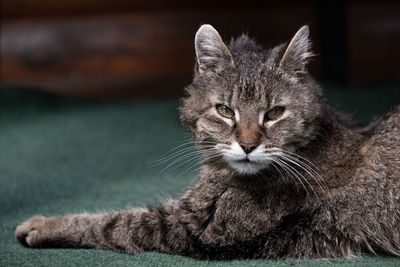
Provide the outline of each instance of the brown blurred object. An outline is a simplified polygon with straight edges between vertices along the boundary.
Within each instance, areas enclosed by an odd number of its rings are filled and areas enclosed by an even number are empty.
[[[400,1],[368,1],[365,3],[359,1],[348,6],[348,52],[349,72],[350,82],[357,85],[367,82],[375,82],[383,80],[395,80],[399,81],[400,77]]]
[[[115,0],[111,2],[103,0],[61,0],[57,1],[43,0],[2,0],[1,49],[1,83],[6,84],[24,85],[67,94],[95,98],[163,98],[181,95],[183,86],[190,82],[194,60],[193,37],[200,24],[209,23],[215,26],[225,40],[244,32],[256,38],[261,44],[270,47],[288,40],[302,24],[309,24],[315,41],[316,53],[320,54],[325,52],[319,50],[316,13],[313,1],[253,1],[238,3],[223,1],[216,3],[209,1],[194,3],[186,1],[131,1]],[[348,72],[345,71],[351,85],[383,79],[400,77],[400,53],[393,53],[400,44],[400,5],[395,2],[385,1],[376,2],[370,1],[362,5],[356,1],[347,4],[348,16]],[[311,66],[311,72],[318,78],[322,78],[320,57],[316,57]],[[379,12],[372,11],[379,5]]]

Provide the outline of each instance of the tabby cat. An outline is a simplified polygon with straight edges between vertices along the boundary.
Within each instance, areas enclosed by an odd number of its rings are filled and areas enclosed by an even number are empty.
[[[64,247],[105,249],[135,254],[144,251],[156,251],[209,259],[229,259],[252,258],[281,259],[286,257],[323,258],[353,257],[365,252],[375,252],[400,255],[400,106],[395,107],[389,114],[367,126],[363,126],[330,105],[324,97],[319,86],[308,74],[306,66],[312,55],[309,38],[309,28],[305,25],[294,36],[290,42],[271,49],[265,49],[244,35],[226,45],[216,30],[211,25],[202,25],[195,36],[196,65],[193,82],[187,87],[180,111],[181,123],[192,133],[197,147],[204,157],[198,181],[181,197],[155,207],[141,208],[98,214],[77,214],[54,217],[35,216],[18,226],[15,233],[18,241],[28,247]]]

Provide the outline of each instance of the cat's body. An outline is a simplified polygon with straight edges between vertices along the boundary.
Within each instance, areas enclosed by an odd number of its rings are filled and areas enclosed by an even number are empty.
[[[181,121],[193,134],[205,157],[198,182],[179,199],[165,203],[158,207],[128,210],[106,214],[81,214],[47,218],[40,216],[34,217],[19,226],[15,233],[22,244],[32,247],[91,247],[133,253],[144,251],[158,251],[211,259],[306,257],[315,258],[349,257],[365,252],[383,252],[400,256],[400,107],[393,109],[388,115],[369,127],[362,127],[345,115],[330,106],[323,97],[318,86],[304,70],[309,57],[308,28],[303,27],[287,46],[280,46],[272,50],[264,50],[244,35],[226,47],[215,30],[206,24],[196,34],[197,69],[193,83],[186,88],[187,96],[182,102]]]

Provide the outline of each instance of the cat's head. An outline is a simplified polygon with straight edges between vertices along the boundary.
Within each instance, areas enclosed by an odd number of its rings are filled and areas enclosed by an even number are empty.
[[[186,88],[187,95],[183,100],[181,110],[181,121],[193,134],[196,141],[204,141],[208,148],[218,155],[236,171],[243,174],[252,174],[269,167],[274,154],[283,151],[293,152],[298,148],[307,145],[316,133],[316,121],[321,111],[321,91],[314,81],[307,73],[306,65],[312,54],[310,50],[309,31],[307,26],[302,27],[294,36],[288,44],[283,44],[269,50],[263,48],[244,35],[226,45],[216,30],[210,25],[202,25],[196,34],[195,39],[196,65],[193,83]]]

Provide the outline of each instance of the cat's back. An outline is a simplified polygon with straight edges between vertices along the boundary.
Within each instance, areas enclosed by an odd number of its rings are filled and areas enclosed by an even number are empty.
[[[371,167],[374,167],[371,165],[381,165],[387,174],[391,174],[394,175],[396,179],[400,179],[400,104],[396,106],[381,119],[373,123],[371,127],[366,135],[364,144],[361,148],[361,152],[364,157],[364,159],[369,161]]]

